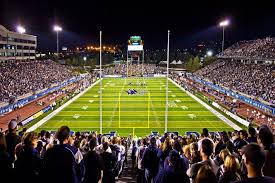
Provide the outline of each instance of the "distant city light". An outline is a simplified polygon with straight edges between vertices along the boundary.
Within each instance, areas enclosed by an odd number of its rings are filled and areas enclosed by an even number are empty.
[[[87,59],[87,57],[83,57],[83,60],[86,61]]]
[[[60,26],[56,25],[54,27],[54,31],[58,32],[62,31],[62,28]]]
[[[225,27],[229,25],[230,24],[229,20],[225,20],[221,22],[220,22],[219,26],[221,27]]]
[[[27,30],[23,27],[19,25],[18,27],[17,25],[17,32],[21,33],[19,34],[24,34],[26,31]]]
[[[208,52],[207,50],[207,56],[209,57],[213,56],[213,51],[209,50]]]

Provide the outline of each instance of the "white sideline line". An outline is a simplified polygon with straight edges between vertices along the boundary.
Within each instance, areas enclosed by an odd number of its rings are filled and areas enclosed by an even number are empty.
[[[243,129],[241,128],[230,120],[221,114],[210,106],[208,105],[200,99],[188,91],[187,91],[174,81],[173,80],[169,78],[170,81],[183,91],[185,92],[195,100],[198,102],[207,109],[228,125],[234,129],[239,131],[239,130]]]
[[[70,100],[68,101],[57,109],[47,116],[32,126],[26,131],[29,132],[30,132],[35,130],[45,123],[53,117],[62,110],[73,102],[85,93],[99,82],[101,80],[99,80],[97,81],[83,91]]]

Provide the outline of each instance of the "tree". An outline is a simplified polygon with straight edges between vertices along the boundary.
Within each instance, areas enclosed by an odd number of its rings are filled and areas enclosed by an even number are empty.
[[[200,64],[200,60],[198,56],[196,56],[193,60],[193,64],[192,71],[194,72],[200,69],[201,65]]]
[[[217,58],[215,57],[207,57],[204,59],[203,66],[205,66],[209,65],[217,60]]]

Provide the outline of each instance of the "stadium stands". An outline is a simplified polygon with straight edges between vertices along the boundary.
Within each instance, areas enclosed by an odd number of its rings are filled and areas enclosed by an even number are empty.
[[[75,75],[67,66],[61,65],[57,63],[50,60],[43,61],[21,62],[16,63],[12,62],[6,63],[2,63],[0,66],[0,102],[10,103],[19,98],[27,94],[31,95],[36,92],[50,87],[54,85],[67,80],[75,76]]]
[[[128,69],[128,75],[140,76],[143,73],[144,75],[155,74],[162,74],[167,70],[163,67],[161,67],[154,65],[156,64],[143,64],[143,67],[142,64],[129,64]],[[103,74],[108,75],[121,75],[126,76],[127,70],[127,65],[125,64],[117,64],[116,66],[110,67],[105,68]],[[142,70],[143,68],[143,71]]]
[[[275,78],[274,73],[272,65],[254,64],[245,64],[238,61],[221,60],[217,60],[216,62],[205,67],[195,73],[195,75],[201,78],[207,79],[215,84],[246,94],[259,100],[263,100],[271,104],[275,104]]]
[[[218,58],[231,58],[249,60],[256,60],[260,61],[275,60],[275,40],[274,38],[266,37],[268,38],[261,39],[242,41],[236,43],[217,55]]]

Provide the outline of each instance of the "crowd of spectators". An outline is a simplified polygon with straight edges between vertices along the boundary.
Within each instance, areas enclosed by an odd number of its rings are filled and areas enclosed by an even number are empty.
[[[93,182],[97,182],[110,183],[115,182],[125,166],[131,167],[136,170],[137,182],[152,183],[152,182],[159,183],[178,182],[187,183],[191,182],[196,183],[228,183],[236,181],[239,183],[254,183],[258,182],[275,183],[275,168],[274,170],[275,156],[274,137],[269,127],[265,124],[257,129],[249,127],[248,131],[244,130],[229,132],[221,132],[218,136],[208,132],[208,129],[204,128],[199,136],[192,134],[182,136],[174,133],[166,133],[163,135],[149,135],[143,138],[133,137],[130,136],[125,138],[115,136],[109,137],[92,132],[77,132],[72,134],[68,126],[62,126],[55,134],[42,130],[40,133],[23,131],[17,134],[17,128],[16,121],[12,120],[9,124],[9,130],[7,134],[0,132],[0,164],[1,180],[12,182],[64,182],[68,183]],[[128,166],[127,157],[128,150],[133,162],[132,166]]]
[[[128,67],[128,75],[131,76],[137,76],[153,74],[163,74],[166,70],[166,68],[158,66],[157,66],[154,64],[129,64]],[[112,67],[108,67],[104,69],[103,74],[108,75],[121,75],[126,76],[127,74],[127,65],[125,64],[118,64]]]
[[[176,74],[172,74],[171,77],[173,80],[187,90],[191,92],[193,91],[201,93],[207,98],[211,101],[210,98],[212,95],[213,100],[226,108],[227,108],[227,110],[238,116],[240,116],[245,119],[252,124],[262,125],[265,124],[271,127],[275,134],[275,120],[274,116],[255,108],[253,108],[243,102],[240,101],[234,98],[228,96],[210,87],[208,87],[200,83],[196,82],[186,74],[180,75]]]
[[[263,60],[275,60],[275,40],[274,38],[266,37],[268,38],[245,41],[241,41],[236,43],[219,54],[216,56],[223,58],[230,58],[249,59],[254,59],[262,61]]]
[[[239,61],[227,60],[220,59],[215,62],[205,67],[194,73],[197,76],[203,79],[207,79],[215,84],[246,94],[257,100],[263,100],[272,104],[275,104],[275,76],[274,69],[272,65],[257,64],[245,64]]]
[[[14,62],[2,63],[0,66],[0,102],[9,102],[13,99],[31,92],[31,93],[51,87],[51,85],[56,84],[62,82],[71,78],[76,75],[66,66],[62,65],[50,60],[46,60],[44,61],[20,62]]]

